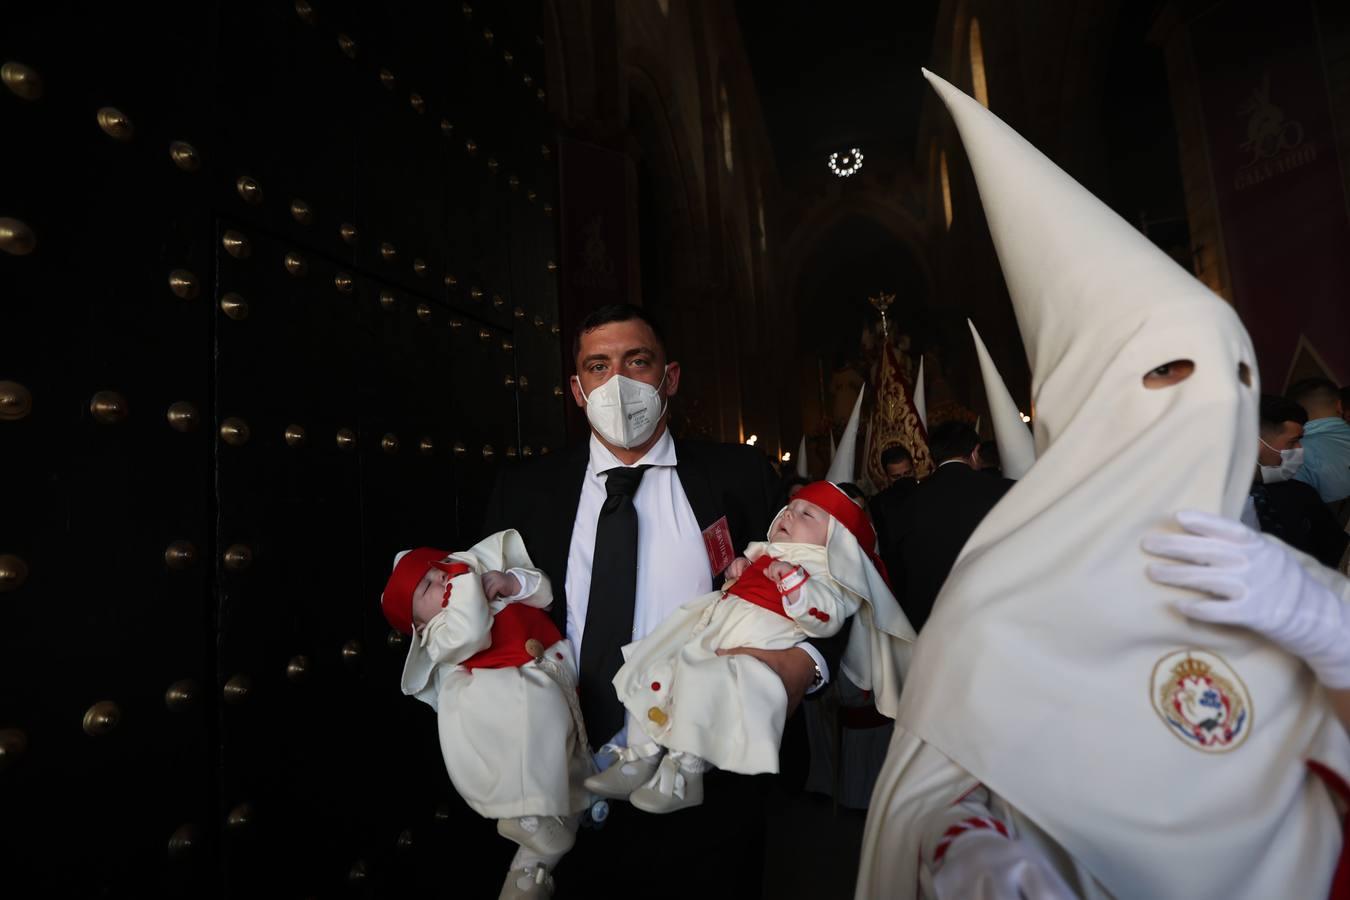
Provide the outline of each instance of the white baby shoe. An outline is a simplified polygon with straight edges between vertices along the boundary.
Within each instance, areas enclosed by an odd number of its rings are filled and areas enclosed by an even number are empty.
[[[618,759],[604,771],[585,779],[584,784],[587,790],[599,796],[614,799],[625,799],[654,776],[661,758],[658,752],[644,758],[629,748],[625,748],[619,752]]]
[[[500,891],[498,900],[548,900],[554,892],[554,880],[542,863],[523,868],[511,869],[507,874]]]
[[[704,760],[675,752],[666,755],[649,781],[630,795],[629,800],[634,807],[649,813],[662,814],[700,805],[703,799],[703,773],[708,767]]]
[[[543,857],[561,856],[571,849],[575,842],[575,834],[562,819],[556,816],[528,816],[517,818],[507,818],[499,819],[497,829],[500,835]]]

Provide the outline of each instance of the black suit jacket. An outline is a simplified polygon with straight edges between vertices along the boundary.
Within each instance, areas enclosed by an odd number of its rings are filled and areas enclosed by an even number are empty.
[[[564,451],[503,470],[488,504],[483,535],[511,527],[520,532],[533,562],[550,577],[555,600],[551,612],[561,632],[566,630],[566,576],[571,537],[589,458],[589,440],[578,442]],[[705,529],[726,515],[735,553],[739,554],[750,541],[764,540],[773,516],[786,502],[783,486],[762,452],[750,446],[675,439],[677,472],[700,529]],[[834,639],[813,642],[834,673],[845,645],[848,623]],[[722,579],[718,575],[713,584],[720,587]]]
[[[900,478],[887,488],[874,496],[869,504],[869,510],[878,539],[878,545],[883,551],[888,546],[892,532],[895,530],[901,508],[917,489],[918,483],[915,478]]]
[[[883,547],[883,554],[897,598],[915,630],[921,628],[931,611],[935,599],[964,545],[984,517],[1012,486],[1012,481],[980,473],[961,463],[951,463],[941,467],[916,487],[888,525],[887,542]]]
[[[1340,525],[1329,507],[1323,503],[1316,489],[1303,482],[1292,480],[1270,484],[1254,486],[1252,490],[1262,531],[1272,534],[1299,550],[1312,556],[1333,569],[1338,566],[1350,537]],[[1264,494],[1265,503],[1258,495]]]
[[[553,614],[561,629],[566,611],[565,581],[572,532],[589,458],[589,440],[576,443],[564,451],[503,470],[490,499],[484,525],[484,535],[510,527],[520,531],[534,564],[550,577],[555,599]],[[725,514],[736,553],[752,540],[764,540],[771,518],[782,505],[782,487],[762,453],[745,445],[676,440],[677,472],[700,529],[706,529]]]

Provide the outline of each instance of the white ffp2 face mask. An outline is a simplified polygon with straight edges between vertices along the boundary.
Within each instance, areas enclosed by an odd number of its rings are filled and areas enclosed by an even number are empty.
[[[1290,448],[1277,451],[1262,439],[1263,445],[1274,452],[1278,452],[1281,458],[1281,464],[1277,466],[1260,466],[1262,482],[1266,484],[1277,483],[1292,480],[1302,466],[1304,453],[1303,448]]]
[[[612,445],[626,449],[641,445],[653,434],[666,408],[664,399],[660,393],[668,370],[667,366],[657,387],[620,375],[615,375],[588,395],[582,390],[583,398],[586,402],[586,415],[592,427]]]

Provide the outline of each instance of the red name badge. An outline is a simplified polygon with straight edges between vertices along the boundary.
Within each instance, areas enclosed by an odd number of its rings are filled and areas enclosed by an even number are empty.
[[[701,533],[708,555],[711,570],[714,578],[721,574],[731,563],[736,558],[729,529],[727,518],[723,516]]]

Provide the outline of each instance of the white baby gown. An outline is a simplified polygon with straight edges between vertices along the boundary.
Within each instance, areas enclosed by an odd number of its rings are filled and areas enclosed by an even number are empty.
[[[506,605],[499,600],[489,606],[480,585],[483,572],[524,568],[539,579],[535,593],[517,602],[546,609],[553,602],[549,580],[533,568],[518,533],[510,530],[494,534],[467,551],[451,553],[448,559],[468,564],[471,572],[453,578],[449,605],[431,620],[421,635],[413,635],[402,679],[403,691],[431,705],[437,711],[440,740],[447,771],[455,788],[468,805],[484,817],[563,816],[582,810],[588,803],[582,781],[594,771],[576,701],[577,675],[571,645],[564,639],[547,648],[541,658],[517,667],[469,669],[459,664],[493,644],[492,619]]]

